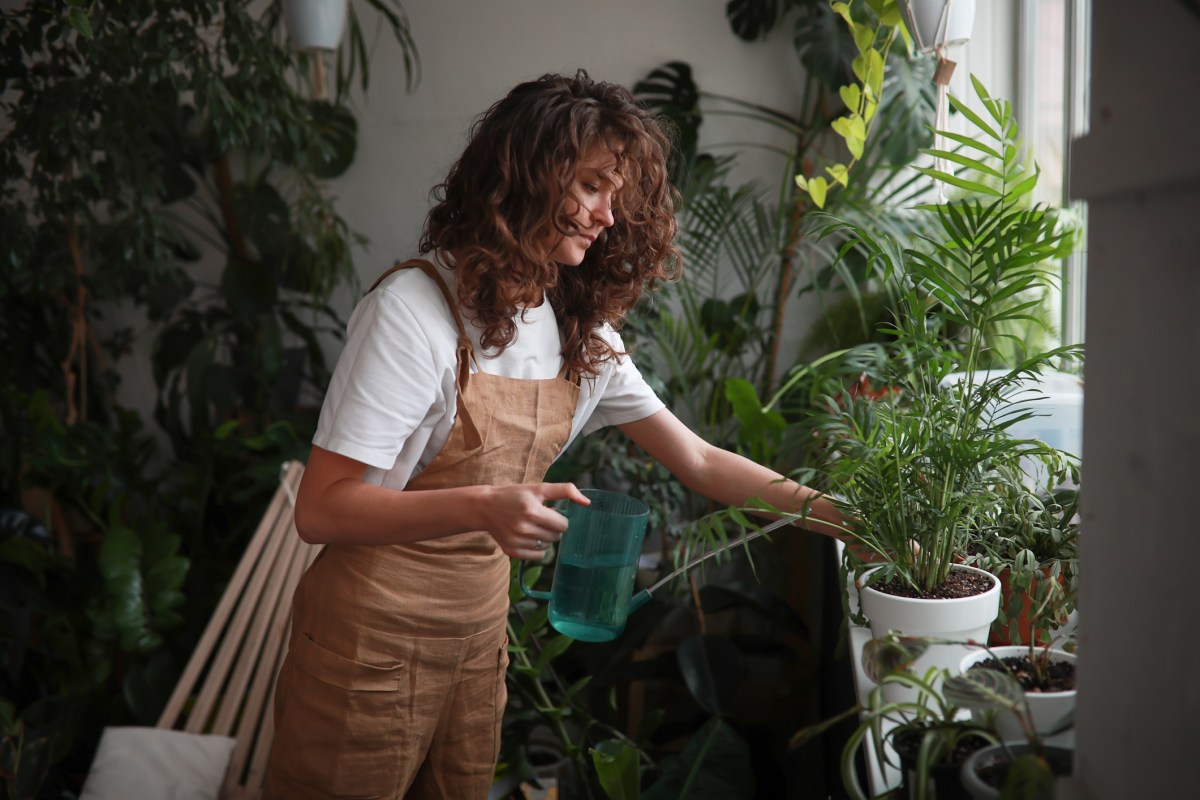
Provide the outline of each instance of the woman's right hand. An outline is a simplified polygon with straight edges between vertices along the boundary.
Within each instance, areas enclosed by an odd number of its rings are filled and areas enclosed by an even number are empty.
[[[567,517],[545,504],[564,499],[586,506],[591,502],[573,483],[541,483],[491,487],[483,499],[480,509],[484,524],[483,529],[495,539],[504,553],[510,557],[531,560],[541,560],[548,546],[559,541],[567,528]]]

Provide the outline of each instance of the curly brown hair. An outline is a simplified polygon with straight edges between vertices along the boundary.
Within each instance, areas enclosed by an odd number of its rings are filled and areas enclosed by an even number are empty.
[[[592,80],[582,69],[572,77],[551,74],[516,86],[474,122],[466,148],[443,182],[433,189],[434,201],[419,244],[422,254],[438,249],[453,254],[459,304],[482,329],[481,344],[488,350],[507,348],[515,336],[514,317],[522,306],[539,303],[544,289],[559,321],[566,367],[581,375],[597,375],[601,364],[618,355],[598,333],[605,322],[617,329],[644,292],[678,276],[681,262],[675,245],[675,192],[668,179],[669,141],[659,124],[622,86]],[[550,259],[553,230],[567,236],[574,231],[569,212],[577,163],[596,145],[606,146],[615,158],[623,184],[613,202],[614,224],[590,247],[579,267],[561,268]]]

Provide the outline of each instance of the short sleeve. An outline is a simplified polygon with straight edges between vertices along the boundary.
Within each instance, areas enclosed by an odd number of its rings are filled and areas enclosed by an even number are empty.
[[[450,362],[433,346],[406,301],[394,292],[378,289],[367,294],[355,310],[348,326],[346,344],[335,368],[322,408],[313,444],[383,470],[390,470],[409,437],[420,427],[432,409],[445,406],[443,387],[448,368],[453,373],[453,339],[449,342]]]
[[[607,374],[598,386],[594,409],[580,432],[585,435],[607,426],[616,426],[647,418],[666,406],[648,384],[630,355],[626,354],[605,366]],[[606,334],[619,353],[625,349],[619,334],[608,328]]]

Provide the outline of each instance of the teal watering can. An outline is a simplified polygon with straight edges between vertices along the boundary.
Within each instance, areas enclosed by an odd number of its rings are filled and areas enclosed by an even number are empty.
[[[521,562],[518,573],[519,585],[525,596],[549,602],[548,617],[551,625],[562,634],[581,641],[600,642],[613,640],[623,632],[627,616],[647,603],[655,591],[676,576],[733,546],[739,545],[796,520],[798,516],[788,516],[705,554],[672,572],[649,588],[632,593],[650,510],[642,501],[622,494],[594,489],[582,489],[591,502],[588,506],[568,502],[564,512],[569,525],[558,545],[557,559],[551,590],[547,592],[530,589],[525,582],[526,561]]]

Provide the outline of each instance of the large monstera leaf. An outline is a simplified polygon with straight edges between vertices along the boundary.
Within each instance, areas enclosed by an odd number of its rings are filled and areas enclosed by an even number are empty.
[[[817,79],[829,89],[835,91],[853,78],[851,63],[857,51],[847,28],[826,3],[805,3],[803,13],[797,15],[794,25],[793,40],[796,52],[807,73]]]
[[[793,0],[731,0],[726,5],[726,15],[734,34],[745,41],[753,41],[765,37],[776,25],[781,17],[793,4]]]

